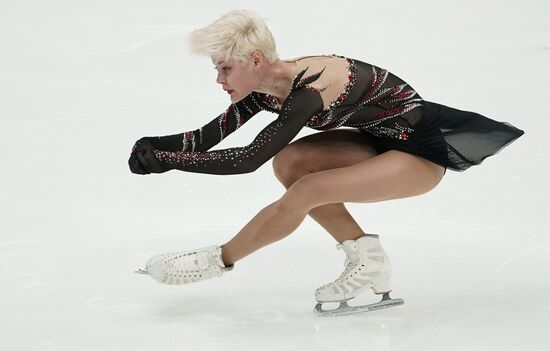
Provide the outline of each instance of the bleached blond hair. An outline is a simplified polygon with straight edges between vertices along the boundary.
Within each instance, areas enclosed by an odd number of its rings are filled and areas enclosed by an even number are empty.
[[[262,18],[253,11],[242,9],[230,11],[207,26],[193,31],[189,34],[189,42],[191,50],[194,54],[206,55],[219,59],[228,60],[233,58],[241,62],[248,60],[251,53],[256,50],[260,51],[268,62],[272,63],[278,59],[274,37]]]

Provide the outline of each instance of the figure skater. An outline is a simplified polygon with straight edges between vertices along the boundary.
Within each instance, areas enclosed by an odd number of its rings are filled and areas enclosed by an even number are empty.
[[[287,189],[281,197],[261,210],[229,242],[189,251],[162,254],[149,259],[144,270],[136,271],[150,275],[159,282],[169,284],[184,284],[217,277],[233,269],[236,262],[263,247],[287,237],[309,215],[332,235],[346,255],[345,270],[336,280],[315,290],[316,310],[320,315],[336,315],[394,306],[403,303],[402,299],[389,299],[391,273],[390,260],[381,245],[378,234],[366,234],[347,210],[343,203],[370,203],[422,195],[440,183],[447,169],[463,171],[493,155],[522,135],[523,131],[506,122],[499,122],[477,113],[461,110],[425,100],[406,82],[385,69],[356,59],[335,54],[306,56],[285,60],[278,57],[274,38],[262,18],[250,10],[233,10],[205,27],[190,33],[190,45],[193,52],[210,57],[217,72],[216,82],[229,94],[231,103],[227,110],[200,128],[173,135],[140,138],[133,147],[129,161],[130,171],[137,174],[163,173],[172,170],[223,175],[251,173],[271,159],[275,176]],[[208,151],[261,111],[275,112],[279,116],[270,123],[246,146]],[[368,289],[384,296],[379,303],[363,306],[349,306],[346,302]],[[320,131],[291,142],[304,126]],[[324,302],[340,302],[340,307],[333,311],[320,308]]]

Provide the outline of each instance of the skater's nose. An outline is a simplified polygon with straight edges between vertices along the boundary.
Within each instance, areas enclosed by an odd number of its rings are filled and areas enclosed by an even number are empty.
[[[216,81],[218,84],[226,84],[225,79],[223,79],[221,72],[218,72],[217,76]]]

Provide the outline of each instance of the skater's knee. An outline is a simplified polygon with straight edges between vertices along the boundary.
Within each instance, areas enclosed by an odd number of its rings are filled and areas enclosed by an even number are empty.
[[[296,144],[289,144],[276,154],[272,162],[273,170],[276,177],[280,182],[288,188],[298,179],[306,173],[308,173],[304,166],[304,153],[301,146]]]
[[[308,209],[316,207],[319,199],[319,189],[318,182],[313,179],[310,174],[301,177],[290,186],[280,200],[281,204],[284,208],[292,208],[294,211]]]

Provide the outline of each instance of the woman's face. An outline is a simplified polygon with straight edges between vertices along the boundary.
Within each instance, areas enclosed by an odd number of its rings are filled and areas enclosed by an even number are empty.
[[[222,88],[230,95],[230,99],[232,103],[238,102],[252,92],[257,85],[258,81],[254,63],[250,58],[247,62],[242,62],[232,59],[226,61],[212,57],[215,68],[218,72],[216,82],[222,85]]]

